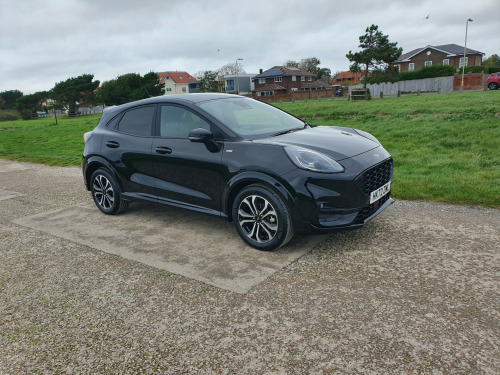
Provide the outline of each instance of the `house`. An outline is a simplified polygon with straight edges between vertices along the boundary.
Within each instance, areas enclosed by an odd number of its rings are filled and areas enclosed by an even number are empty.
[[[251,95],[251,94],[255,87],[254,83],[252,79],[256,74],[233,74],[231,75],[227,75],[223,77],[224,88],[224,92],[232,94],[247,95]]]
[[[364,73],[362,72],[358,73],[354,73],[350,71],[344,71],[335,76],[332,81],[332,84],[337,85],[355,84],[361,84],[364,77]]]
[[[165,88],[165,95],[178,94],[182,94],[192,92],[196,89],[196,79],[192,76],[186,72],[181,72],[165,72],[157,73],[158,75],[160,84],[163,84]]]
[[[484,53],[472,49],[466,48],[464,61],[464,47],[454,44],[445,44],[447,45],[431,46],[429,45],[425,47],[413,50],[402,55],[393,63],[390,65],[398,68],[400,72],[407,71],[411,71],[422,68],[425,66],[440,65],[451,65],[460,68],[464,65],[467,66],[481,66]]]
[[[263,72],[261,68],[259,75],[254,76],[253,80],[255,87],[253,91],[256,96],[271,96],[275,94],[287,94],[296,91],[323,89],[325,88],[332,89],[333,87],[325,82],[317,81],[315,75],[309,72],[294,67],[276,66]]]

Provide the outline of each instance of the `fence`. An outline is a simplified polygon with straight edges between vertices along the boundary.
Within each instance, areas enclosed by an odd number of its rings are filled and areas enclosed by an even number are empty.
[[[368,84],[367,87],[370,91],[372,97],[379,97],[381,92],[384,95],[395,96],[399,93],[416,92],[450,92],[459,90],[461,85],[461,74],[456,74],[453,76],[421,79],[417,80],[403,81],[392,83],[372,84]],[[464,75],[464,90],[473,90],[482,89],[484,87],[488,75],[480,73],[469,73]],[[353,89],[363,88],[363,85],[349,86],[349,95]]]

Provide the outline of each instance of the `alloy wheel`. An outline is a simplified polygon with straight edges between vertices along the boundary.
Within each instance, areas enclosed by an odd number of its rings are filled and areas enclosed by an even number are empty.
[[[269,201],[262,197],[257,195],[251,195],[242,200],[239,206],[238,213],[238,218],[240,226],[248,238],[259,243],[265,243],[271,241],[276,235],[278,231],[278,221],[276,211],[275,209]]]
[[[105,210],[109,210],[113,208],[115,197],[114,191],[111,183],[104,175],[100,174],[94,178],[93,185],[93,193],[97,204]]]

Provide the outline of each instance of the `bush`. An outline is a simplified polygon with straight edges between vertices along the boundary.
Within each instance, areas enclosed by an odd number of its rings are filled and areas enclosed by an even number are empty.
[[[465,73],[470,73],[468,72],[475,73],[479,73],[484,72],[485,74],[489,74],[493,73],[500,72],[500,67],[496,66],[466,66],[464,70]],[[462,69],[460,68],[459,72],[461,73]]]
[[[449,65],[433,65],[435,66],[424,67],[420,69],[413,71],[401,72],[399,76],[400,76],[400,81],[420,79],[431,78],[439,77],[452,76],[456,73],[456,67]]]
[[[0,110],[0,122],[5,121],[14,121],[19,119],[20,117],[18,112],[14,110]]]

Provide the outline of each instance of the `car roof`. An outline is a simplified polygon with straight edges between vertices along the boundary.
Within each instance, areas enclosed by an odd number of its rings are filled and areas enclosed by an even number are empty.
[[[195,104],[207,101],[213,100],[235,98],[243,98],[242,96],[222,93],[192,93],[188,94],[165,95],[153,97],[116,106],[108,107],[104,109],[101,121],[105,122],[109,119],[113,117],[118,113],[129,108],[142,105],[168,103],[187,104]]]

